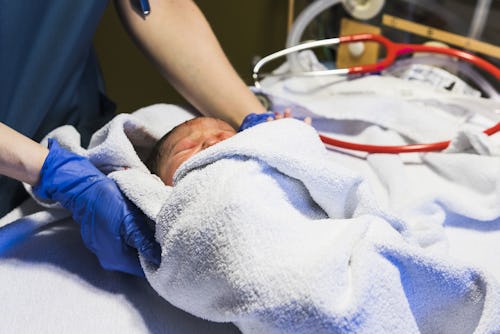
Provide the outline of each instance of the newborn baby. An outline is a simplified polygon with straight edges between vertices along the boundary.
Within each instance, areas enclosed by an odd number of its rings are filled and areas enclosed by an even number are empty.
[[[197,117],[180,124],[175,127],[161,138],[156,144],[146,162],[148,169],[153,173],[159,176],[162,181],[167,185],[173,186],[173,177],[175,172],[184,161],[199,152],[236,134],[236,132],[229,124],[222,120],[210,117]],[[291,109],[286,109],[281,113],[276,111],[273,117],[269,117],[259,122],[277,120],[291,117]],[[311,119],[307,117],[303,120],[307,124],[311,125]]]
[[[237,133],[229,124],[219,119],[208,117],[198,117],[187,121],[175,127],[161,138],[156,144],[146,162],[147,166],[151,172],[159,176],[162,181],[167,185],[172,185],[174,173],[182,163],[195,154],[217,143],[233,136]]]

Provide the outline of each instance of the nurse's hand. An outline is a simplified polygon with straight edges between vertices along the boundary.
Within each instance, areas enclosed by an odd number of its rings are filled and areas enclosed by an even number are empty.
[[[49,140],[49,153],[44,162],[40,175],[40,180],[33,188],[35,194],[41,198],[57,201],[64,207],[72,212],[73,219],[80,224],[82,238],[84,243],[98,258],[104,269],[121,271],[139,276],[144,276],[138,257],[138,252],[147,260],[156,265],[160,264],[160,247],[155,241],[153,232],[146,222],[146,218],[121,192],[114,181],[104,175],[87,159],[60,147],[56,140]]]
[[[291,110],[287,108],[282,112],[269,112],[258,114],[253,113],[246,116],[239,127],[238,132],[242,131],[249,128],[259,124],[265,122],[287,118],[291,118],[292,114]],[[311,117],[307,117],[302,120],[307,124],[311,125]]]

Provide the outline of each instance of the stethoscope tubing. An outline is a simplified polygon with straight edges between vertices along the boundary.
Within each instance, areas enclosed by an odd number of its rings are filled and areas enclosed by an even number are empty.
[[[370,145],[344,141],[330,137],[325,135],[319,134],[321,141],[327,145],[333,146],[345,149],[365,152],[370,153],[379,153],[396,154],[405,153],[426,152],[441,151],[446,149],[450,145],[451,140],[431,143],[386,146],[384,145]],[[500,131],[500,121],[496,124],[482,132],[489,136],[490,136]]]
[[[418,53],[434,53],[441,54],[468,62],[484,70],[500,80],[500,69],[491,63],[475,55],[459,50],[451,48],[416,44],[409,44],[395,43],[380,35],[374,34],[358,34],[356,35],[342,36],[338,38],[338,43],[344,43],[368,41],[375,41],[385,46],[387,54],[385,58],[378,63],[351,67],[347,69],[349,74],[358,74],[379,72],[389,67],[395,62],[397,57],[405,54]]]
[[[262,77],[269,76],[285,77],[286,76],[316,76],[362,74],[379,72],[389,67],[395,62],[397,57],[406,54],[417,53],[421,52],[442,54],[468,62],[486,71],[499,80],[500,80],[500,70],[494,65],[479,57],[457,49],[424,45],[395,43],[380,35],[376,34],[357,34],[322,40],[303,43],[277,52],[269,55],[263,58],[254,66],[253,75],[255,86],[260,87],[259,82]],[[343,43],[360,42],[363,41],[375,41],[385,46],[386,50],[386,57],[382,60],[374,64],[356,66],[344,69],[340,69],[300,72],[296,72],[281,74],[259,74],[260,69],[267,63],[278,58],[301,51],[317,47],[335,45]],[[387,146],[385,145],[372,145],[349,142],[333,138],[320,134],[320,139],[327,145],[333,146],[349,150],[362,151],[370,153],[388,153],[392,154],[422,152],[442,151],[450,145],[451,140],[431,143]],[[483,131],[487,135],[492,135],[500,131],[500,121],[497,124]]]
[[[500,81],[500,69],[494,65],[478,56],[459,50],[451,48],[416,44],[409,44],[395,43],[380,35],[376,34],[356,34],[321,40],[307,42],[281,50],[264,57],[256,63],[253,69],[253,77],[255,86],[260,88],[260,80],[264,77],[314,76],[345,75],[375,73],[380,72],[390,66],[396,61],[397,57],[405,54],[418,53],[433,53],[440,54],[465,61],[482,69],[489,73]],[[370,42],[370,41],[379,43],[385,47],[387,53],[385,58],[376,63],[350,67],[349,68],[307,71],[296,71],[288,73],[278,73],[280,74],[269,73],[263,74],[259,73],[262,67],[266,64],[276,59],[302,51],[314,48],[356,42]]]

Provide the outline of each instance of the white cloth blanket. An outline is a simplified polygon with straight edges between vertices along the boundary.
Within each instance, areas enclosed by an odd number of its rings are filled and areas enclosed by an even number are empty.
[[[460,192],[470,190],[458,187],[453,170],[463,165],[438,154],[445,167],[434,171],[443,178],[439,193],[429,192],[413,204],[411,193],[402,191],[401,186],[406,180],[399,174],[391,174],[391,170],[400,171],[397,161],[392,167],[385,162],[379,166],[371,161],[360,163],[376,170],[380,179],[399,190],[392,200],[380,199],[380,189],[371,190],[373,184],[342,157],[326,151],[311,128],[295,120],[285,120],[259,125],[200,153],[181,167],[175,178],[175,188],[165,187],[158,178],[150,174],[141,161],[154,141],[167,130],[161,120],[168,115],[142,111],[133,115],[120,115],[94,136],[88,150],[80,149],[78,135],[67,126],[50,134],[65,146],[89,158],[112,177],[128,197],[156,222],[157,239],[162,246],[162,262],[160,268],[145,267],[147,278],[158,293],[171,303],[199,317],[215,321],[234,322],[244,333],[315,333],[330,332],[383,333],[387,332],[422,333],[493,333],[500,330],[500,291],[497,280],[490,272],[450,256],[442,245],[446,243],[443,225],[446,218],[455,215],[475,220],[498,222],[498,210],[492,205],[485,217],[482,209],[467,204],[461,211]],[[500,197],[497,182],[485,196],[493,202]],[[486,171],[491,179],[497,179],[494,167]]]
[[[0,333],[75,333],[105,333],[109,334],[128,333],[135,334],[156,333],[160,334],[223,333],[240,333],[232,324],[213,323],[191,315],[173,306],[155,292],[145,278],[138,278],[122,273],[103,270],[96,258],[83,244],[78,225],[69,218],[69,214],[65,209],[39,207],[33,200],[29,200],[0,220]],[[78,134],[72,127],[64,127],[56,130],[50,136],[57,138],[66,146],[97,161],[109,162],[100,166],[108,170],[119,170],[131,166],[137,170],[137,153],[145,142],[154,141],[176,124],[194,116],[186,110],[173,105],[155,105],[146,108],[146,112],[140,111],[133,117],[119,116],[95,136],[92,148],[85,150],[80,147]],[[109,149],[118,150],[122,157],[114,160],[104,153]],[[149,123],[147,130],[138,126]],[[134,140],[125,139],[128,132]],[[137,143],[135,149],[131,146],[131,142]],[[145,177],[146,184],[154,183],[155,178],[148,183]],[[141,170],[142,174],[153,177]]]
[[[332,160],[313,129],[295,120],[282,120],[255,127],[202,152],[183,165],[175,175],[175,186],[157,217],[157,238],[162,246],[162,262],[159,269],[147,268],[147,276],[155,290],[174,304],[198,316],[217,321],[233,321],[244,333],[338,333],[345,332],[368,333],[436,333],[488,333],[500,330],[500,300],[498,284],[493,277],[472,266],[466,266],[442,254],[421,248],[412,241],[413,229],[418,229],[399,216],[378,206],[368,184],[358,175]]]

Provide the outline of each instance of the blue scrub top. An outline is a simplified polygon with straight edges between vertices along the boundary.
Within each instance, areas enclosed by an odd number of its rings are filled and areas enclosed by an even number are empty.
[[[0,0],[0,121],[37,141],[41,140],[48,132],[60,125],[73,124],[82,135],[82,144],[87,145],[90,135],[113,116],[115,107],[104,95],[102,81],[98,64],[92,45],[94,33],[109,1],[103,0]],[[25,195],[19,195],[20,183],[0,176],[0,217],[20,202]]]

